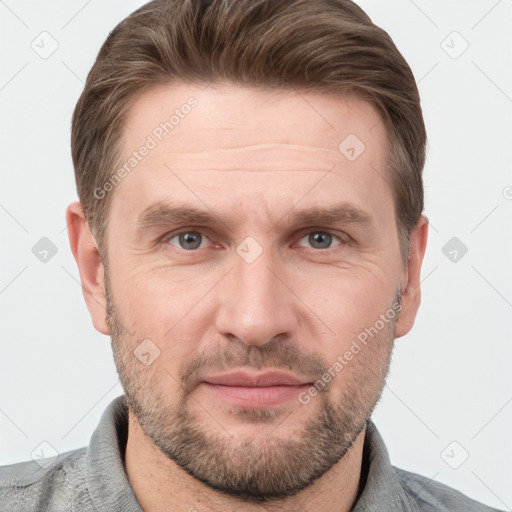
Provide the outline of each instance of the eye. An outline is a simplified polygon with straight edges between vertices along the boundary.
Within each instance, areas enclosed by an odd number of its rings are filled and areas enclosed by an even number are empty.
[[[313,231],[304,236],[298,244],[300,246],[305,246],[302,242],[305,238],[309,244],[315,249],[328,249],[332,247],[333,241],[338,240],[339,243],[335,245],[340,245],[343,241],[340,237],[329,232],[325,231]]]
[[[178,233],[167,238],[166,242],[176,245],[175,239],[181,248],[188,251],[192,251],[203,247],[203,243],[208,239],[197,231],[183,231],[185,232]]]

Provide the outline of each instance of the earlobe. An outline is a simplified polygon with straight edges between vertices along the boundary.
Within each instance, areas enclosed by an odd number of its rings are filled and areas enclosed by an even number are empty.
[[[107,307],[105,295],[104,268],[96,242],[92,234],[84,214],[81,203],[75,202],[69,205],[66,211],[66,218],[71,249],[78,266],[83,294],[95,328],[103,334],[109,335],[107,320]]]
[[[405,271],[405,280],[402,291],[402,308],[395,326],[395,338],[403,336],[411,330],[414,324],[415,318],[421,302],[421,288],[420,288],[422,264],[426,249],[428,234],[428,220],[426,216],[422,215],[416,226],[411,232],[409,244],[409,259],[407,268]]]

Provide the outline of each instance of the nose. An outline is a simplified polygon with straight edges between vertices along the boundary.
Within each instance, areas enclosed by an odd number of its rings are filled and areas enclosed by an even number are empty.
[[[234,265],[223,283],[219,298],[220,302],[216,316],[216,327],[219,334],[229,338],[235,337],[248,345],[263,345],[271,341],[277,336],[290,337],[298,326],[298,305],[287,281],[291,277],[286,275],[285,270],[264,251],[255,262],[249,263],[236,254],[233,259]]]

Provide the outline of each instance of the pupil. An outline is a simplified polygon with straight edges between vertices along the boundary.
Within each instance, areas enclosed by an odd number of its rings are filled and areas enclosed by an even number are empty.
[[[190,233],[185,233],[180,235],[180,242],[183,248],[186,249],[190,250],[191,249],[195,249],[200,246],[201,241],[199,236],[198,234]]]
[[[311,244],[317,248],[328,248],[330,245],[332,241],[332,237],[330,234],[326,233],[314,233],[309,236],[309,240]]]

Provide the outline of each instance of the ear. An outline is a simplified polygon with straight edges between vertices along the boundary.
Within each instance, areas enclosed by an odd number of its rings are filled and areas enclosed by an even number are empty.
[[[78,266],[82,287],[82,291],[95,328],[101,333],[107,335],[109,334],[107,319],[104,278],[104,267],[94,238],[84,215],[81,203],[75,202],[69,205],[66,211],[66,218],[71,249]]]
[[[421,302],[421,290],[420,286],[421,268],[426,248],[428,235],[428,219],[423,214],[410,235],[409,248],[409,259],[407,267],[405,270],[405,285],[402,285],[402,307],[395,326],[395,338],[403,336],[409,332],[414,324],[415,318]]]

